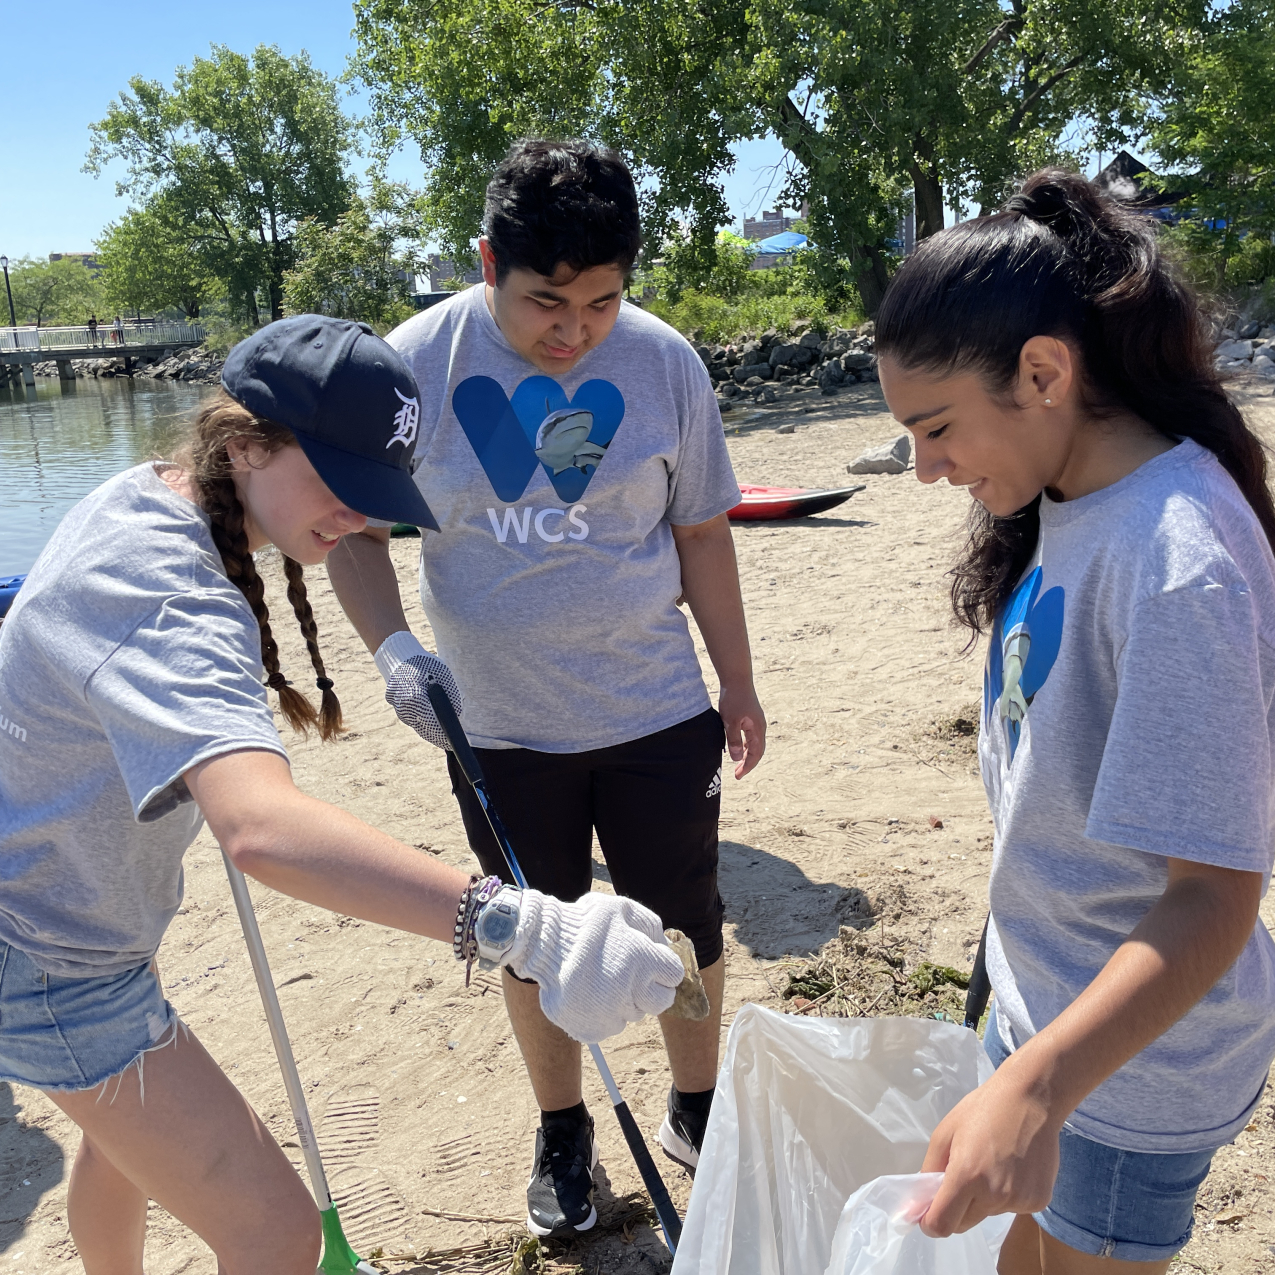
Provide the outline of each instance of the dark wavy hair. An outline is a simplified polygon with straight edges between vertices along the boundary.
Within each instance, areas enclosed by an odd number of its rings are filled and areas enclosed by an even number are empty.
[[[637,257],[642,244],[637,194],[630,171],[616,151],[587,141],[523,138],[512,146],[487,187],[483,228],[495,257],[498,282],[503,282],[512,268],[524,268],[550,278],[563,263],[577,273],[600,266],[616,266],[627,274]]]
[[[1081,175],[1042,169],[998,212],[951,227],[925,240],[903,264],[890,285],[876,319],[876,350],[906,368],[940,376],[975,372],[996,397],[1008,398],[1018,374],[1021,348],[1033,335],[1049,335],[1065,341],[1080,355],[1080,386],[1087,409],[1097,418],[1130,411],[1173,441],[1190,438],[1212,451],[1237,484],[1275,547],[1275,508],[1268,488],[1266,452],[1225,392],[1215,368],[1208,326],[1195,296],[1160,251],[1154,222],[1109,200]],[[977,634],[988,628],[1030,561],[1039,537],[1039,497],[1007,518],[994,516],[973,501],[967,542],[952,574],[951,598],[956,619]]]

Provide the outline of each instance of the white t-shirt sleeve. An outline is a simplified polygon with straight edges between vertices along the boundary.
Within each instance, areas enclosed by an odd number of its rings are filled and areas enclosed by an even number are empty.
[[[1128,634],[1116,657],[1118,693],[1086,826],[1086,836],[1156,854],[1241,870],[1270,873],[1272,855],[1269,708],[1263,697],[1257,611],[1253,596],[1237,572],[1224,577],[1156,594],[1131,608]]]
[[[156,820],[191,798],[180,776],[192,766],[233,750],[262,749],[287,757],[263,688],[257,630],[245,627],[241,610],[228,595],[209,591],[194,591],[167,599],[99,666],[86,685],[86,696],[109,741],[138,823]]]
[[[741,498],[726,445],[720,412],[709,376],[697,356],[688,350],[686,415],[676,467],[670,477],[670,500],[666,517],[673,525],[690,526],[705,522],[735,507]]]

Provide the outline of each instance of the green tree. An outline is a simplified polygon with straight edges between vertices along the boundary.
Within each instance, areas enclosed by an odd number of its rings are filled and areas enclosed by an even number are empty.
[[[412,314],[410,299],[419,258],[413,241],[416,221],[414,199],[406,186],[375,182],[367,200],[356,195],[349,209],[329,228],[313,218],[302,224],[296,235],[296,264],[284,277],[284,305],[287,313],[321,313],[385,327]]]
[[[10,280],[15,311],[19,323],[40,326],[81,324],[103,304],[102,289],[92,273],[80,260],[65,257],[55,262],[25,256],[10,264]]]
[[[198,319],[201,306],[217,286],[200,243],[178,217],[173,216],[164,199],[158,198],[140,209],[130,209],[118,223],[109,223],[95,244],[106,298],[111,308],[126,311],[181,309],[189,319]]]
[[[271,318],[282,316],[283,275],[294,264],[294,237],[301,222],[310,217],[330,226],[349,204],[353,186],[346,172],[346,159],[353,147],[354,124],[340,109],[338,84],[312,66],[305,52],[288,59],[274,46],[259,46],[250,58],[214,44],[210,55],[178,69],[172,88],[135,76],[93,129],[86,170],[98,174],[115,158],[127,163],[127,176],[116,188],[145,202],[161,195],[171,216],[185,223],[190,241],[198,244],[208,264],[255,323],[260,322],[258,292],[265,296]]]
[[[903,211],[914,199],[922,238],[942,227],[944,205],[968,199],[989,207],[1032,165],[1060,155],[1060,138],[1078,116],[1093,120],[1093,140],[1109,148],[1140,120],[1145,98],[1166,83],[1176,51],[1205,18],[1205,0],[824,0],[581,0],[465,0],[428,8],[398,0],[356,0],[357,68],[372,93],[373,121],[385,143],[415,139],[430,173],[421,207],[428,229],[451,252],[466,253],[477,225],[484,181],[511,140],[524,132],[577,133],[599,138],[624,152],[643,181],[647,235],[660,245],[678,219],[688,225],[683,280],[702,283],[716,266],[715,230],[728,219],[721,186],[736,141],[774,133],[788,150],[788,179],[780,198],[790,206],[810,201],[809,228],[831,278],[848,270],[869,310],[879,302],[893,260],[889,245]]]
[[[1187,195],[1182,205],[1195,214],[1170,232],[1197,271],[1196,282],[1210,288],[1261,283],[1275,277],[1275,54],[1275,4],[1270,0],[1239,0],[1196,36],[1179,65],[1172,91],[1166,95],[1153,122],[1149,141],[1163,161],[1182,170],[1162,179],[1162,185]]]

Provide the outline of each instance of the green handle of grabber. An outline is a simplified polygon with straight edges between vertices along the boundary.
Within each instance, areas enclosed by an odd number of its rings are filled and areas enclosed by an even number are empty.
[[[342,1230],[336,1206],[332,1206],[321,1213],[323,1244],[323,1254],[319,1269],[322,1275],[380,1275],[367,1263],[362,1261],[351,1247]]]

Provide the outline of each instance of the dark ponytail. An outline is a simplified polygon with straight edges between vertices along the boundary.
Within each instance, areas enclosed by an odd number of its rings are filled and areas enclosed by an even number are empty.
[[[1189,438],[1212,451],[1239,487],[1275,547],[1275,510],[1267,484],[1266,452],[1226,394],[1216,372],[1207,325],[1194,295],[1160,253],[1154,223],[1104,197],[1081,175],[1045,169],[1033,175],[1001,211],[951,227],[924,241],[901,267],[887,291],[876,320],[876,350],[908,368],[940,376],[976,372],[993,394],[1008,396],[1017,377],[1022,346],[1034,335],[1055,336],[1077,348],[1082,360],[1081,388],[1087,408],[1096,418],[1131,412],[1173,441]],[[987,629],[1034,554],[1039,534],[1039,496],[1011,517],[995,517],[973,501],[967,542],[953,572],[952,605],[958,621],[977,633]]]
[[[263,582],[250,552],[243,510],[233,479],[227,444],[234,438],[247,439],[272,452],[296,442],[291,432],[276,423],[258,418],[222,390],[199,412],[177,461],[190,477],[201,507],[209,514],[212,537],[230,581],[244,594],[258,623],[266,685],[278,694],[281,712],[291,728],[303,734],[316,727],[323,741],[332,740],[342,729],[341,709],[319,651],[316,625],[306,591],[301,564],[284,555],[287,594],[307,646],[322,700],[318,713],[309,699],[287,682],[280,668],[278,647],[271,628]]]

